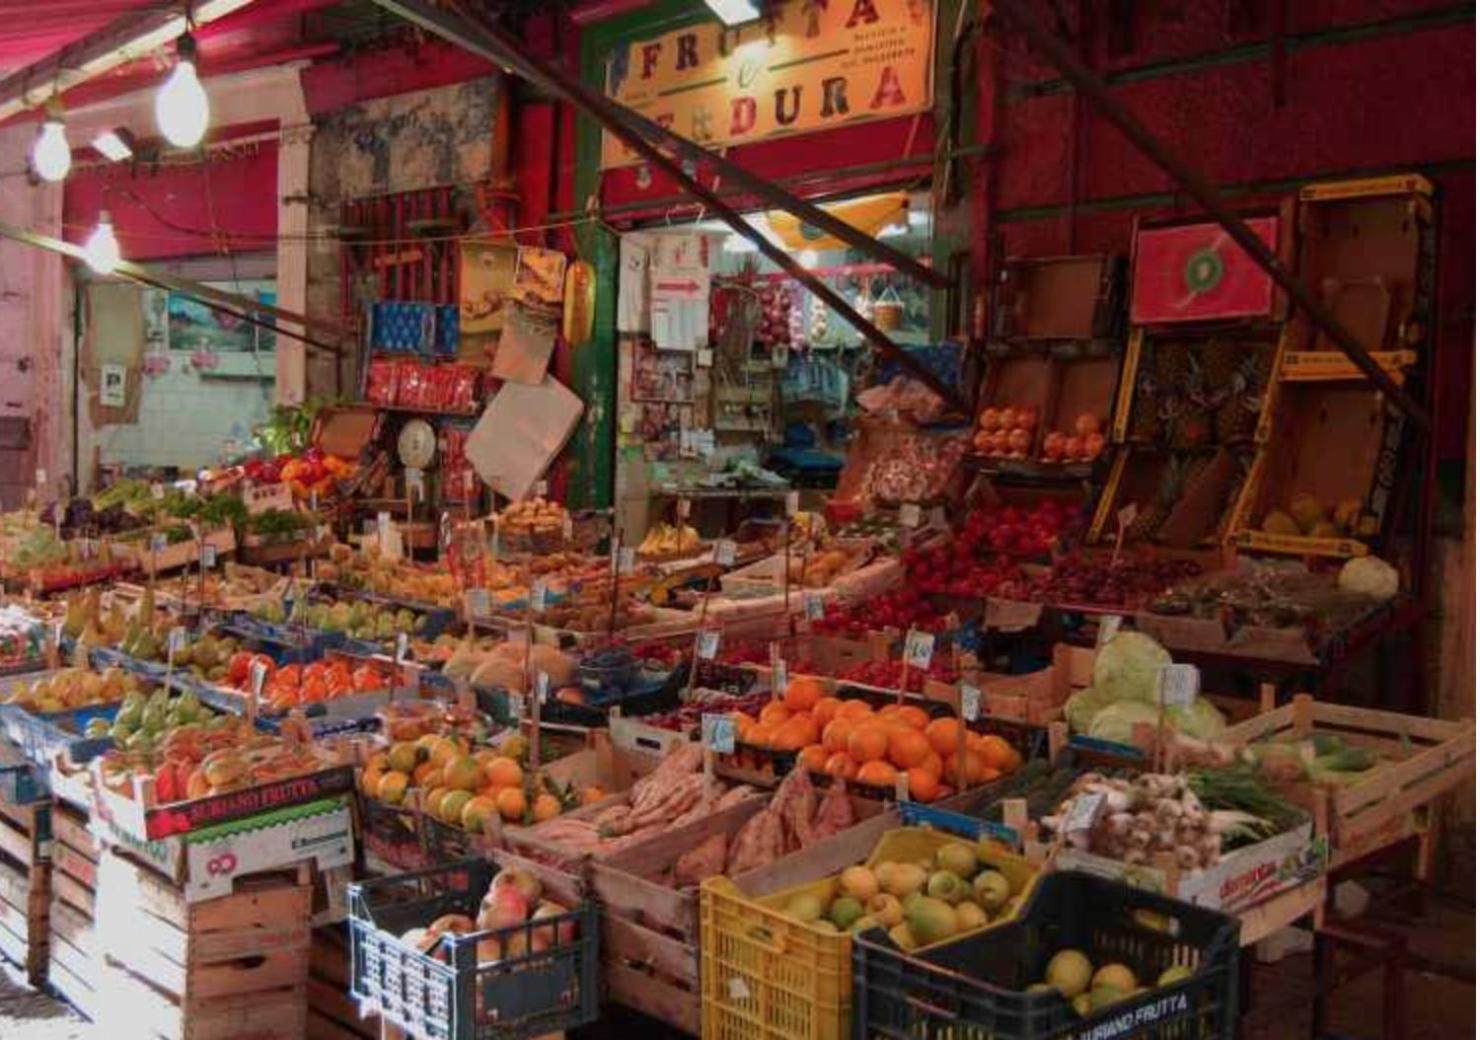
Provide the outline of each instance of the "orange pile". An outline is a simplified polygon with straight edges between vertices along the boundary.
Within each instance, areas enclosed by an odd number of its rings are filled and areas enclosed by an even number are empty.
[[[390,684],[388,678],[372,665],[364,664],[354,667],[344,658],[332,658],[305,665],[291,664],[268,670],[262,692],[262,698],[272,710],[285,711],[293,707],[369,691],[384,689]],[[248,688],[244,682],[240,688]]]
[[[739,742],[780,751],[795,751],[808,770],[871,785],[892,788],[903,773],[912,799],[923,802],[936,801],[957,788],[979,785],[1016,770],[1021,763],[1021,755],[1001,736],[964,731],[964,754],[960,747],[960,722],[950,717],[932,719],[921,706],[891,704],[876,711],[865,701],[832,698],[819,680],[809,677],[792,678],[782,698],[769,702],[754,719],[741,711],[735,714]],[[965,783],[957,783],[958,756]]]

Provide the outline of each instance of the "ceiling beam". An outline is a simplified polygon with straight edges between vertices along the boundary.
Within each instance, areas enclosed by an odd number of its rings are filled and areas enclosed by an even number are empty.
[[[170,3],[123,14],[102,28],[79,39],[48,56],[0,79],[0,122],[43,104],[52,97],[95,77],[126,64],[147,57],[187,31],[185,4]],[[253,0],[199,0],[190,7],[190,17],[196,27],[202,27],[247,6]]]

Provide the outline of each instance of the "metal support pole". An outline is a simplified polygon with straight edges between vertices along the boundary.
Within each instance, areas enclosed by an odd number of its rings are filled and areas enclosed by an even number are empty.
[[[1152,135],[1109,91],[1104,82],[1075,58],[1066,44],[1047,29],[1029,9],[1027,0],[993,0],[994,10],[1025,35],[1033,46],[1151,161],[1185,190],[1288,295],[1316,326],[1326,333],[1352,362],[1421,432],[1428,434],[1433,426],[1431,416],[1369,356],[1366,350],[1238,217],[1223,205],[1214,189],[1204,178]]]
[[[842,297],[748,223],[739,213],[687,172],[678,161],[666,155],[614,109],[620,109],[549,64],[521,50],[517,41],[495,28],[472,22],[467,18],[434,9],[419,0],[374,0],[378,5],[495,64],[512,71],[588,113],[650,163],[665,172],[739,234],[756,245],[760,251],[820,299],[864,337],[873,346],[892,359],[963,415],[971,412],[963,398],[865,319]],[[862,233],[834,217],[827,220],[849,230],[847,237],[813,217],[823,212],[753,175],[745,174],[757,185],[765,185],[769,194],[785,200],[777,203],[795,214],[841,237],[858,238]],[[876,254],[879,244],[862,235]]]

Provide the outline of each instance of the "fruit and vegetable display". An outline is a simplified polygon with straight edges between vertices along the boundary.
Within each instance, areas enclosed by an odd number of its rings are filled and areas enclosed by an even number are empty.
[[[260,664],[265,673],[261,694],[261,708],[266,713],[285,712],[293,708],[365,693],[384,691],[398,685],[390,667],[338,655],[304,664],[294,663],[279,666],[263,655],[238,650],[232,657],[222,678],[222,686],[244,693],[250,691],[252,664]]]
[[[403,560],[389,560],[374,552],[358,552],[341,543],[336,543],[330,550],[329,559],[318,564],[317,570],[320,580],[399,599],[427,603],[447,603],[459,594],[457,583],[450,573]]]
[[[1106,445],[1101,418],[1091,413],[1081,413],[1073,419],[1072,427],[1046,431],[1041,446],[1041,461],[1048,463],[1059,463],[1092,462],[1102,454]]]
[[[155,690],[146,697],[138,687],[126,692],[119,704],[119,710],[111,720],[101,717],[91,719],[84,727],[83,735],[89,738],[110,738],[118,751],[135,752],[167,751],[180,732],[190,727],[206,732],[214,732],[232,727],[234,720],[231,716],[219,715],[201,703],[190,690],[171,697],[163,688]]]
[[[335,756],[312,744],[288,740],[256,730],[245,719],[225,715],[217,726],[181,725],[165,735],[158,745],[143,751],[108,751],[98,762],[102,782],[115,793],[132,799],[137,792],[133,780],[145,776],[153,778],[152,795],[155,805],[197,800],[321,771],[339,764]]]
[[[660,522],[649,528],[641,543],[636,548],[636,556],[645,559],[660,559],[697,553],[704,547],[697,530],[688,524],[676,525]]]
[[[1212,335],[1204,342],[1148,338],[1142,344],[1140,362],[1136,373],[1128,438],[1180,450],[1247,441],[1254,435],[1277,350],[1273,342],[1266,340],[1243,341],[1227,335]]]
[[[293,601],[291,611],[284,611],[282,601],[268,601],[251,610],[253,616],[270,623],[299,625],[325,632],[341,633],[353,639],[374,642],[387,642],[402,634],[412,635],[425,628],[427,616],[405,608],[397,608],[364,601],[312,602],[305,598]]]
[[[1129,966],[1109,960],[1096,966],[1080,949],[1066,948],[1056,951],[1047,961],[1042,980],[1026,987],[1025,993],[1054,993],[1070,1003],[1076,1013],[1082,1017],[1088,1017],[1128,998],[1138,996],[1151,990],[1174,986],[1193,977],[1192,968],[1176,963],[1163,970],[1154,980],[1139,980]]]
[[[494,878],[480,904],[476,917],[455,913],[442,915],[423,926],[413,927],[400,935],[402,945],[444,962],[450,961],[449,941],[454,938],[476,941],[476,959],[479,964],[515,961],[530,955],[544,953],[553,947],[574,942],[579,936],[579,922],[573,919],[570,908],[544,896],[542,882],[529,871],[518,868],[502,869]],[[483,1006],[484,995],[480,989],[476,995],[474,1016],[478,1021],[488,1016]],[[550,923],[529,928],[517,927],[541,921]]]
[[[354,460],[327,453],[316,447],[310,447],[297,452],[283,452],[269,459],[250,459],[226,473],[213,473],[211,479],[217,480],[234,477],[251,481],[255,485],[287,484],[296,500],[308,500],[313,494],[324,500],[336,492],[336,482],[353,478],[359,467]]]
[[[863,699],[841,700],[828,694],[820,681],[806,675],[791,679],[783,696],[767,703],[754,718],[741,712],[735,715],[738,742],[742,745],[798,753],[798,764],[810,772],[892,792],[902,778],[912,800],[932,802],[955,790],[986,783],[1021,766],[1021,756],[1002,736],[976,734],[952,716],[932,718],[919,704],[890,704],[876,709]]]
[[[20,606],[13,604],[4,604],[0,609],[0,670],[38,661],[42,656],[47,638],[45,627],[42,620]]]
[[[369,757],[359,776],[360,789],[368,796],[390,805],[413,804],[421,811],[449,825],[478,834],[485,833],[490,822],[498,818],[512,825],[532,825],[555,819],[563,813],[607,797],[599,787],[578,788],[558,783],[542,773],[538,780],[526,771],[527,747],[522,737],[508,737],[497,747],[476,747],[465,737],[437,733],[397,742]]]
[[[1335,503],[1323,502],[1311,493],[1303,492],[1294,495],[1285,506],[1268,509],[1260,521],[1260,530],[1268,534],[1287,535],[1301,535],[1321,538],[1370,537],[1378,533],[1379,528],[1376,516],[1364,511],[1361,501],[1354,498]]]
[[[1184,580],[1202,573],[1202,566],[1195,560],[1177,558],[1149,557],[1127,554],[1117,558],[1072,554],[1057,559],[1047,572],[1002,581],[992,593],[998,598],[1067,607],[1087,607],[1118,611],[1132,611]]]
[[[320,521],[316,513],[295,509],[268,509],[249,516],[244,525],[247,535],[267,545],[309,538],[317,531]]]
[[[574,853],[604,856],[667,831],[721,812],[754,793],[747,785],[731,785],[716,777],[706,777],[703,771],[703,750],[697,743],[685,743],[671,750],[650,773],[635,782],[629,791],[587,813],[565,816],[535,825],[530,833],[544,842]]]
[[[549,688],[552,692],[576,683],[578,672],[577,659],[552,646],[541,643],[528,644],[523,641],[507,641],[492,643],[464,639],[442,665],[442,674],[456,682],[464,681],[475,688],[498,689],[520,693],[527,692],[533,677],[543,673],[548,676]]]
[[[984,408],[978,417],[978,428],[973,435],[972,446],[977,453],[993,457],[1026,459],[1032,450],[1036,439],[1035,433],[1039,419],[1036,408],[1004,406]]]
[[[141,694],[147,684],[143,678],[115,667],[98,672],[86,667],[69,667],[44,674],[33,680],[17,681],[4,703],[38,714],[49,714],[97,705],[122,702],[127,696]]]
[[[812,622],[812,630],[815,634],[857,638],[873,631],[894,629],[901,632],[913,629],[934,633],[946,632],[950,626],[950,613],[938,607],[913,585],[906,585],[871,598],[845,602],[835,600],[825,605],[822,617]]]
[[[1016,885],[987,847],[980,850],[964,840],[943,839],[933,853],[914,859],[887,859],[849,867],[823,885],[807,885],[778,907],[786,915],[813,928],[829,932],[859,933],[874,928],[883,928],[894,945],[910,953],[985,928],[1010,914],[1024,890],[1021,877]]]
[[[1140,632],[1120,631],[1098,649],[1093,662],[1093,685],[1068,697],[1063,712],[1073,731],[1098,739],[1131,745],[1137,744],[1137,727],[1154,729],[1163,723],[1168,731],[1205,741],[1218,739],[1225,727],[1224,715],[1205,697],[1199,695],[1188,704],[1160,705],[1160,686],[1162,669],[1173,662],[1169,653],[1155,640]]]
[[[903,689],[907,692],[920,693],[927,682],[954,683],[960,678],[960,671],[950,654],[934,655],[928,669],[911,668],[904,670],[898,661],[861,661],[835,669],[837,682],[845,684],[857,684],[887,690]],[[799,662],[796,669],[800,675],[816,671],[805,662]]]
[[[497,515],[497,527],[502,551],[517,552],[543,552],[558,549],[568,538],[567,531],[571,523],[571,516],[564,506],[541,497],[512,502]]]

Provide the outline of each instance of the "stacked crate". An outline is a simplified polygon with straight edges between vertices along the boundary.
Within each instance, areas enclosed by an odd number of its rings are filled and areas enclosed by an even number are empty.
[[[48,980],[53,989],[84,1014],[96,1018],[100,959],[95,955],[94,926],[99,845],[89,830],[87,815],[58,801],[52,808],[52,876],[50,890],[50,943],[48,953]]]
[[[118,849],[105,849],[98,862],[96,923],[102,966],[102,995],[109,1009],[137,1026],[137,1036],[154,1040],[301,1040],[306,1034],[311,895],[309,872],[306,865],[236,878],[233,894],[191,903],[178,885]]]
[[[36,985],[45,980],[47,964],[50,871],[50,803],[45,801],[20,804],[0,800],[0,954],[25,969],[28,980]]]
[[[349,938],[347,925],[340,923],[320,927],[313,930],[311,941],[308,992],[307,1040],[377,1040],[380,1036],[380,1020],[375,1015],[361,1020],[356,1001],[349,995],[350,987]]]

